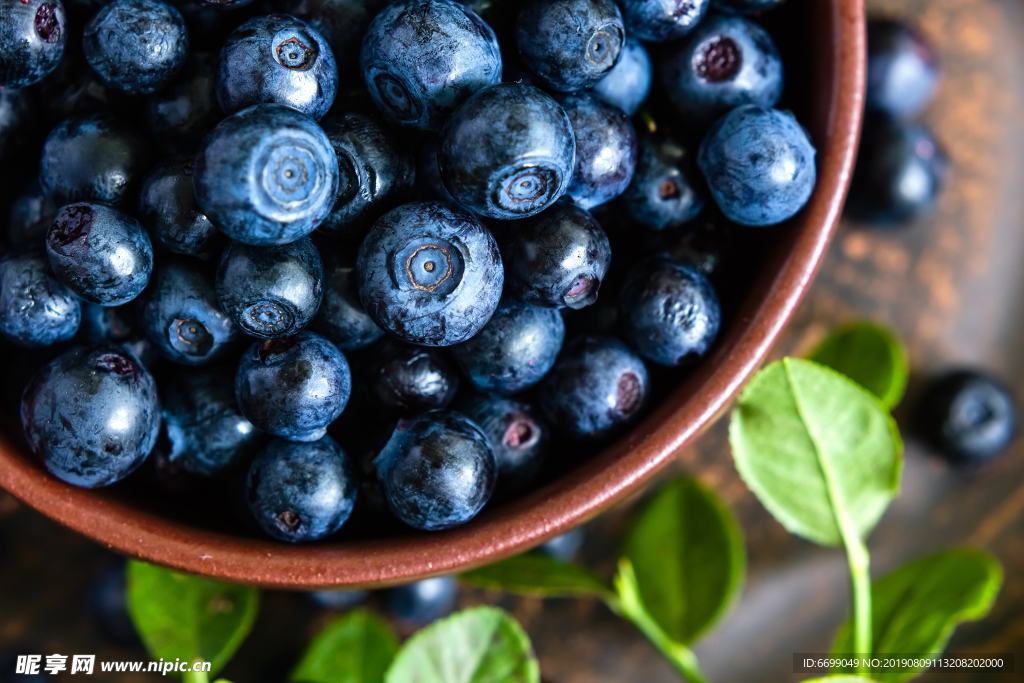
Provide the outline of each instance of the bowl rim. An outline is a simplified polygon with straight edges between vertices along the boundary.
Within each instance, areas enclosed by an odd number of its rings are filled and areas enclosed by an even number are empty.
[[[811,1],[816,26],[827,28],[814,34],[814,91],[812,136],[819,144],[818,181],[809,204],[782,234],[734,323],[708,359],[632,431],[581,466],[529,495],[483,513],[466,525],[443,532],[384,539],[288,546],[266,539],[238,537],[190,526],[134,507],[103,489],[79,489],[53,478],[6,432],[0,429],[0,486],[29,506],[69,528],[125,555],[188,573],[278,589],[372,588],[459,572],[494,562],[539,544],[589,520],[645,484],[727,409],[745,382],[761,364],[810,285],[836,229],[853,170],[861,126],[866,82],[866,28],[863,0]]]

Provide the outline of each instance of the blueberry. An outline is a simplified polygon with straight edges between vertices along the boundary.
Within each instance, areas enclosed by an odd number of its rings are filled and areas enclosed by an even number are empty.
[[[556,537],[538,547],[536,551],[561,562],[568,563],[573,561],[580,552],[582,548],[584,539],[583,530],[579,527],[566,533]]]
[[[332,250],[327,250],[322,253],[324,274],[322,301],[318,312],[311,325],[312,329],[327,337],[343,351],[350,351],[366,347],[385,334],[366,313],[359,299],[358,290],[358,279],[354,265],[348,264]]]
[[[92,581],[88,589],[86,604],[88,614],[93,625],[110,640],[119,646],[136,647],[141,644],[128,610],[126,578],[126,562],[119,558],[111,564],[103,569]]]
[[[939,76],[937,61],[931,49],[917,32],[903,24],[891,21],[878,20],[868,23],[868,74],[866,100],[866,108],[898,117],[911,117],[921,112],[932,99],[938,86]]]
[[[194,190],[201,209],[220,230],[235,240],[258,246],[286,244],[311,233],[330,212],[337,196],[338,180],[338,163],[329,139],[320,127],[310,118],[295,110],[279,104],[264,104],[251,107],[225,119],[206,139],[196,157],[193,175]]]
[[[62,481],[81,487],[92,488],[109,485],[126,477],[143,462],[155,445],[160,425],[160,410],[154,380],[139,362],[123,352],[110,347],[75,347],[52,361],[36,374],[25,389],[21,406],[21,423],[25,437],[32,451],[43,460],[48,470]]]
[[[365,384],[371,396],[377,404],[396,410],[401,414],[412,415],[434,409],[448,408],[458,389],[459,381],[458,374],[440,350],[406,344],[388,339],[380,344],[366,366]]]
[[[535,73],[546,86],[559,92],[571,92],[591,87],[611,71],[620,58],[625,38],[625,29],[622,16],[614,0],[528,0],[519,13],[516,24],[516,40],[520,56],[528,68]]]
[[[458,203],[445,186],[442,179],[438,162],[439,140],[431,135],[422,139],[417,149],[415,179],[417,199],[443,201],[457,205]]]
[[[1013,438],[1017,425],[1016,405],[1010,391],[999,382],[985,373],[969,370],[957,370],[948,373],[931,382],[918,409],[918,418],[921,430],[930,443],[955,465],[966,466],[982,464],[1006,449]]]
[[[210,259],[223,248],[226,240],[200,209],[193,190],[193,156],[179,156],[166,159],[155,167],[144,180],[139,195],[139,220],[152,237],[170,252]]]
[[[387,7],[376,16],[364,36],[360,61],[364,80],[374,102],[390,121],[399,126],[429,131],[438,131],[452,111],[474,93],[485,87],[502,81],[502,61],[498,41],[490,27],[471,10],[452,0],[400,0]]]
[[[865,123],[846,210],[852,218],[882,225],[903,223],[927,212],[934,207],[941,191],[947,167],[947,160],[930,132],[921,125],[904,123],[881,116],[869,116]]]
[[[619,61],[612,70],[593,86],[593,91],[596,97],[607,104],[617,107],[630,116],[636,113],[646,100],[651,88],[652,76],[652,62],[646,50],[640,42],[633,38],[627,38]]]
[[[0,87],[0,158],[10,158],[24,148],[36,123],[34,100],[30,89],[17,89]]]
[[[259,247],[233,242],[222,253],[218,267],[216,284],[218,297],[222,310],[249,335],[262,338],[284,337],[295,334],[310,323],[319,308],[322,296],[323,270],[319,252],[307,236],[288,245]]]
[[[105,83],[131,94],[151,94],[167,84],[183,66],[189,50],[188,34],[183,17],[177,9],[160,0],[115,0],[102,8],[85,26],[82,43],[86,60]]]
[[[442,179],[447,189],[460,204],[486,217],[509,220],[534,215],[548,207],[567,191],[575,165],[576,148],[571,123],[563,110],[552,98],[533,86],[514,83],[504,83],[480,90],[463,104],[447,121],[441,133],[438,161]]]
[[[332,49],[341,76],[348,76],[357,74],[359,70],[359,57],[362,39],[376,14],[389,4],[389,0],[284,0],[279,4],[295,16],[305,21],[323,36]]]
[[[698,155],[698,164],[720,209],[731,221],[750,226],[761,226],[778,224],[795,215],[808,202],[816,181],[815,150],[806,132],[790,113],[747,104],[734,110],[717,122],[702,142]]]
[[[251,512],[264,531],[276,539],[289,542],[315,541],[337,532],[348,519],[354,509],[358,487],[351,464],[346,454],[329,436],[309,443],[296,443],[275,439],[254,459],[249,469],[246,485],[246,496]]]
[[[382,596],[385,611],[391,616],[407,627],[416,628],[424,626],[451,613],[455,607],[458,591],[458,583],[453,577],[436,577],[386,590]]]
[[[216,476],[236,464],[242,462],[260,446],[262,437],[255,428],[239,411],[233,387],[233,373],[226,369],[188,371],[177,373],[161,394],[164,426],[170,446],[168,461],[179,464],[187,472],[206,477]]]
[[[202,4],[219,8],[227,9],[243,7],[243,6],[251,4],[252,0],[199,0]]]
[[[617,339],[599,336],[583,336],[575,339],[567,345],[555,366],[541,385],[540,410],[557,428],[570,436],[578,438],[604,436],[636,417],[644,404],[649,386],[648,372],[642,360]]]
[[[572,181],[566,193],[578,205],[588,210],[605,203],[620,195],[630,183],[635,170],[638,152],[636,134],[627,116],[620,110],[604,103],[590,93],[564,96],[560,101],[572,125],[576,144],[576,162]]]
[[[378,326],[406,342],[430,346],[450,346],[472,337],[486,324],[497,306],[503,285],[502,261],[494,237],[475,217],[463,210],[440,202],[412,202],[389,212],[377,221],[360,247],[358,256],[359,294],[365,310]]]
[[[771,108],[777,103],[783,90],[784,70],[777,48],[768,33],[758,25],[741,17],[712,15],[669,51],[659,67],[665,93],[676,109],[691,125],[706,126],[735,107],[750,104]]]
[[[348,610],[356,607],[366,601],[370,594],[368,591],[358,590],[330,590],[328,591],[316,591],[309,594],[311,600],[318,605],[325,608],[335,610]]]
[[[635,174],[629,186],[622,195],[621,202],[626,214],[634,220],[654,230],[661,230],[680,226],[696,218],[704,207],[704,198],[696,177],[695,156],[692,150],[670,137],[643,132],[639,137],[639,151]]]
[[[462,414],[450,411],[430,411],[410,420],[401,420],[388,443],[374,461],[390,509],[400,520],[413,527],[429,531],[445,529],[465,523],[477,515],[489,499],[494,489],[497,471],[496,460],[486,435],[476,424]]]
[[[71,291],[56,280],[44,255],[33,252],[25,254],[9,254],[0,259],[0,335],[18,345],[27,347],[46,346],[65,341],[73,337],[79,327],[81,316],[80,302]]]
[[[251,18],[229,36],[221,51],[217,84],[217,97],[225,113],[232,114],[257,104],[272,103],[289,106],[317,120],[325,115],[334,101],[337,87],[337,69],[333,52],[324,37],[303,21],[287,14],[275,14]]]
[[[693,30],[705,15],[712,0],[620,0],[623,19],[628,35],[637,39],[652,42],[664,42],[680,38]]]
[[[352,386],[349,365],[344,355],[324,337],[305,331],[290,337],[284,337],[253,343],[242,357],[235,377],[235,392],[243,415],[257,427],[275,436],[294,441],[313,442],[324,436],[326,429],[343,411],[349,398]]]
[[[33,181],[31,185],[15,199],[11,206],[8,224],[8,239],[11,245],[17,248],[37,248],[44,244],[45,236],[56,215],[58,208],[54,202],[44,195],[38,181]]]
[[[540,306],[582,308],[595,302],[601,285],[611,261],[611,247],[607,236],[589,212],[568,202],[559,202],[552,209],[517,226],[502,243],[502,254],[505,264],[508,290],[510,294],[526,302]]]
[[[713,287],[703,275],[693,268],[662,257],[657,257],[640,262],[631,269],[619,293],[619,319],[626,340],[645,358],[662,365],[673,366],[690,362],[703,357],[717,336],[721,323],[721,313],[718,299]]]
[[[786,0],[711,0],[713,8],[726,12],[746,14],[751,14],[766,11],[782,4]]]
[[[107,307],[87,302],[81,302],[81,323],[77,335],[78,340],[83,344],[94,345],[114,345],[126,341],[134,336],[136,329],[132,306]]]
[[[78,203],[62,206],[46,236],[46,251],[56,277],[77,295],[87,301],[107,306],[117,306],[133,300],[141,293],[148,283],[153,270],[153,250],[148,236],[136,220],[107,205],[95,203]]]
[[[729,284],[728,277],[740,254],[738,247],[739,233],[742,229],[713,214],[708,218],[700,221],[680,231],[667,231],[652,233],[653,239],[648,241],[648,253],[659,253],[675,261],[689,266],[718,286]]]
[[[106,84],[87,64],[81,54],[80,45],[69,45],[57,68],[52,74],[36,86],[40,103],[44,108],[49,120],[58,122],[71,117],[81,117],[117,111],[121,115],[134,111],[132,99],[122,91]]]
[[[514,300],[505,300],[498,307],[490,320],[476,336],[451,348],[456,361],[475,387],[483,391],[511,395],[537,384],[553,366],[564,340],[565,328],[561,314],[557,309],[545,308]]]
[[[215,360],[223,355],[240,335],[240,331],[222,311],[217,300],[212,268],[200,261],[183,257],[170,257],[163,260],[155,270],[150,286],[139,299],[138,311],[139,321],[147,338],[157,346],[166,358],[183,365],[199,365]]]
[[[101,115],[68,119],[53,129],[48,136],[42,150],[39,180],[44,193],[59,206],[77,201],[96,201],[109,203],[117,206],[130,204],[140,181],[150,165],[150,151],[148,143],[132,129],[114,119]]]
[[[496,495],[510,495],[520,492],[534,480],[547,453],[550,439],[549,430],[532,407],[526,404],[499,397],[475,396],[465,408],[465,415],[476,423],[487,436],[496,460],[498,472]]]
[[[415,168],[412,154],[401,150],[386,130],[371,117],[364,114],[350,113],[329,117],[321,123],[336,152],[339,178],[338,191],[332,211],[319,228],[323,232],[336,234],[344,238],[362,239],[372,223],[385,213],[411,198]]]
[[[56,68],[63,54],[67,33],[64,9],[60,0],[0,0],[0,88],[20,88],[39,82]]]
[[[222,114],[216,95],[216,60],[214,56],[206,53],[192,53],[179,74],[166,86],[146,99],[145,106],[145,117],[148,128],[162,147],[169,153],[194,153],[210,130],[221,120]]]

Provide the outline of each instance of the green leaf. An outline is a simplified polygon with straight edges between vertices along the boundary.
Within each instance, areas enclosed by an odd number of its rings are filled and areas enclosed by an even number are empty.
[[[897,337],[888,329],[866,322],[859,322],[837,328],[810,354],[809,359],[837,370],[875,395],[890,410],[898,405],[905,392],[909,371],[905,349]]]
[[[259,592],[256,588],[223,583],[180,574],[132,560],[127,568],[127,595],[129,612],[137,630],[152,657],[173,660],[177,658],[191,662],[198,660],[211,662],[211,677],[226,664],[250,632],[258,611]]]
[[[873,652],[882,655],[914,654],[935,655],[940,654],[959,623],[982,618],[988,614],[998,593],[1002,580],[1002,570],[997,560],[987,553],[977,550],[959,549],[920,559],[875,582],[872,587],[873,611]],[[871,671],[872,675],[882,683],[895,683],[912,679],[921,669]],[[846,623],[840,632],[833,647],[834,653],[850,653],[853,649],[851,623]]]
[[[383,683],[385,674],[399,647],[398,640],[388,624],[364,610],[355,610],[330,623],[311,643],[290,677],[294,683]]]
[[[663,630],[676,642],[689,645],[713,625],[731,603],[743,581],[746,559],[742,533],[730,510],[712,492],[694,479],[682,478],[663,487],[643,509],[625,536],[623,554],[632,564],[644,605]]]
[[[735,463],[741,477],[778,521],[791,532],[823,545],[837,546],[843,543],[842,525],[863,537],[872,529],[898,491],[902,467],[902,444],[895,423],[883,405],[871,394],[841,374],[811,361],[787,358],[761,369],[744,389],[730,420],[730,439]]]
[[[574,564],[568,564],[538,553],[526,553],[462,574],[461,579],[480,587],[547,597],[566,597],[584,595],[592,595],[605,599],[615,596],[608,587],[596,576],[584,568]]]
[[[416,633],[399,651],[385,678],[386,683],[540,683],[539,665],[533,653],[529,638],[515,619],[502,610],[492,607],[479,607],[460,612],[438,621]]]
[[[853,675],[836,675],[819,678],[808,679],[802,683],[877,683],[876,681],[864,677]]]

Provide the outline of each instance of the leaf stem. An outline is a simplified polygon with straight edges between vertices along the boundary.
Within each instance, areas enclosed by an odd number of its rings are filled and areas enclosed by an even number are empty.
[[[184,683],[209,683],[209,675],[204,671],[196,671],[194,672],[187,672],[183,677]]]
[[[868,655],[872,654],[872,607],[871,584],[869,568],[869,554],[863,542],[858,535],[854,534],[850,537],[843,533],[851,576],[854,624],[854,651],[859,654]],[[858,657],[858,673],[868,673],[868,668],[864,663],[864,657]]]

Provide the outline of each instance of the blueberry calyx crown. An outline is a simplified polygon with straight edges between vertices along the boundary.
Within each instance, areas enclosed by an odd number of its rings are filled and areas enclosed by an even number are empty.
[[[43,41],[47,43],[53,43],[59,41],[61,34],[61,28],[59,20],[57,16],[57,6],[52,3],[42,3],[36,11],[34,22],[36,32]]]
[[[495,205],[508,212],[525,214],[532,213],[539,206],[547,203],[560,186],[560,178],[556,170],[531,164],[516,168],[510,173],[506,174],[495,189],[492,200]]]
[[[639,405],[642,393],[639,379],[633,372],[626,372],[618,379],[616,390],[616,411],[622,416],[628,415],[635,411]]]
[[[517,415],[515,419],[509,426],[505,432],[502,439],[503,444],[508,448],[521,449],[527,449],[535,445],[539,437],[540,432],[535,423],[530,419],[523,415]]]
[[[48,237],[51,246],[66,246],[77,240],[86,237],[90,232],[93,226],[94,214],[92,207],[87,204],[80,204],[65,207],[61,210]]]
[[[116,353],[103,353],[97,357],[94,363],[94,368],[112,373],[120,377],[131,375],[134,380],[135,376],[135,369],[131,361],[127,358]]]
[[[301,516],[297,513],[289,510],[280,513],[274,518],[280,528],[287,533],[293,533],[298,529],[302,522]]]
[[[285,29],[277,34],[273,41],[276,45],[275,52],[278,63],[286,69],[298,71],[309,69],[315,62],[319,51],[316,42],[305,32],[293,29]]]
[[[733,79],[742,67],[742,52],[733,39],[727,36],[717,36],[704,44],[701,48],[696,51],[693,68],[696,75],[707,82],[718,83]]]
[[[202,357],[208,354],[213,346],[214,339],[205,326],[194,318],[180,318],[172,321],[168,331],[170,345],[177,351],[186,355]]]
[[[599,28],[593,33],[588,41],[586,49],[586,58],[590,64],[601,69],[610,70],[614,65],[616,58],[620,53],[623,40],[622,31],[615,25],[609,24]]]
[[[445,296],[457,288],[463,278],[464,266],[461,250],[446,240],[426,237],[410,241],[395,254],[392,267],[396,272],[396,280],[401,288],[413,289],[440,296]]]
[[[248,331],[260,334],[271,334],[291,328],[294,323],[294,317],[288,309],[273,301],[261,301],[249,307],[243,315],[241,321],[242,327]]]

